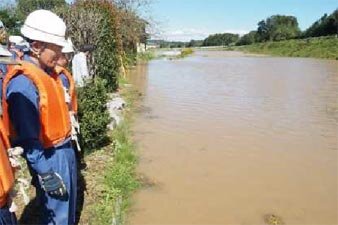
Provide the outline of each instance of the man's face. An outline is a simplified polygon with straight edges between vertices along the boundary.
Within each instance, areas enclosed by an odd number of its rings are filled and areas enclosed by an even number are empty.
[[[53,68],[57,65],[57,62],[61,54],[62,47],[54,44],[48,43],[44,43],[43,47],[40,52],[40,56],[39,60],[42,67]]]
[[[22,59],[24,55],[24,52],[21,50],[17,50],[15,51],[19,59]]]
[[[9,42],[8,49],[10,50],[14,50],[15,48],[15,43]]]
[[[59,66],[66,67],[68,65],[68,61],[65,55],[66,54],[61,54],[61,55],[58,60],[57,63]]]

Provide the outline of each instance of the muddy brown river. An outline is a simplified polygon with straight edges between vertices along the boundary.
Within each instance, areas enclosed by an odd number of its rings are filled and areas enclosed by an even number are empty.
[[[196,52],[193,56],[179,60],[155,60],[146,65],[136,67],[131,74],[131,81],[143,95],[134,126],[134,137],[137,143],[140,160],[138,170],[147,184],[133,196],[134,205],[128,217],[128,225],[150,225],[165,224],[169,225],[218,224],[262,225],[266,215],[273,214],[281,218],[284,224],[296,224],[331,225],[338,224],[337,192],[338,130],[338,61],[292,58],[250,56],[235,52]]]

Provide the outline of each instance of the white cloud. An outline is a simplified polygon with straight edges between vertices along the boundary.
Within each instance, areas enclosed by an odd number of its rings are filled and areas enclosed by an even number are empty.
[[[156,39],[163,39],[169,41],[189,41],[193,39],[196,40],[202,40],[209,36],[209,35],[217,33],[233,33],[241,35],[243,35],[249,32],[250,31],[242,30],[229,30],[213,31],[199,30],[192,28],[182,28],[184,29],[170,30],[169,30],[158,35],[155,35],[151,38]]]

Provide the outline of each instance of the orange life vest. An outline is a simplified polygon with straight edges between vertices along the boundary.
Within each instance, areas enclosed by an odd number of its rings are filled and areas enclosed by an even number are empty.
[[[67,106],[65,102],[64,93],[62,82],[56,73],[49,75],[33,64],[28,62],[21,62],[20,65],[16,65],[9,71],[4,80],[3,87],[3,98],[2,102],[3,106],[3,118],[5,127],[9,133],[11,138],[15,138],[15,132],[10,122],[8,111],[8,105],[6,99],[6,95],[7,87],[11,79],[20,74],[22,74],[31,80],[37,88],[39,95],[40,130],[40,140],[45,149],[52,147],[69,137],[71,132],[71,125]]]
[[[7,202],[7,198],[10,191],[14,185],[14,173],[9,161],[7,150],[8,150],[10,145],[9,144],[8,136],[6,131],[1,120],[0,121],[0,207],[3,207]]]
[[[73,77],[69,71],[65,68],[60,66],[56,66],[55,71],[56,69],[57,74],[59,74],[59,76],[62,72],[65,75],[69,82],[69,93],[71,101],[71,110],[75,112],[77,115],[78,109],[77,95],[76,93],[75,82]]]

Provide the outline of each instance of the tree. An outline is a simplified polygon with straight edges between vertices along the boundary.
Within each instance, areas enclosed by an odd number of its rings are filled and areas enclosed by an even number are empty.
[[[236,44],[237,45],[249,45],[255,43],[257,40],[257,31],[252,31],[247,34],[243,35],[240,39]]]
[[[263,20],[258,23],[257,36],[259,41],[277,41],[290,39],[298,37],[300,34],[300,30],[298,24],[297,18],[293,16],[278,15],[275,15],[268,17],[265,21]]]
[[[204,40],[203,42],[203,46],[224,46],[229,45],[238,41],[239,37],[239,35],[237,34],[226,33],[222,34],[217,34],[211,35]]]
[[[90,74],[93,76],[102,78],[106,80],[106,88],[110,91],[115,91],[118,87],[118,78],[121,67],[121,61],[122,45],[121,36],[119,32],[120,23],[119,19],[119,15],[116,8],[107,0],[81,0],[83,1],[78,1],[70,7],[63,7],[58,9],[57,14],[66,22],[68,35],[72,40],[75,46],[78,47],[84,44],[92,44],[96,46],[96,48],[89,58],[89,66]]]
[[[149,6],[152,0],[111,0],[112,4],[117,7],[120,15],[120,32],[122,36],[123,47],[125,59],[127,59],[128,64],[132,64],[136,62],[137,44],[142,43],[146,43],[150,36],[147,32],[147,28],[149,27],[149,22],[145,19],[140,16],[140,11],[145,8]]]
[[[187,45],[187,47],[201,47],[203,44],[203,40],[191,40]]]
[[[331,35],[338,34],[338,9],[336,9],[333,13],[329,15],[325,14],[318,20],[313,23],[308,29],[304,31],[302,37],[314,37]]]
[[[151,4],[152,0],[113,0],[113,2],[119,9],[131,12],[135,12],[139,10],[140,8],[149,6]]]
[[[11,35],[15,34],[19,34],[19,29],[21,25],[22,21],[19,19],[15,13],[13,8],[11,7],[6,7],[8,8],[4,8],[0,9],[0,19],[3,23]]]
[[[122,38],[124,52],[132,57],[137,53],[137,44],[140,43],[146,43],[147,39],[148,39],[149,35],[146,31],[146,28],[148,25],[147,21],[139,17],[135,12],[131,11],[129,11],[121,10],[120,12],[119,10],[120,18],[120,28],[119,30],[121,34]]]
[[[265,21],[263,20],[258,23],[257,35],[257,39],[260,43],[261,42],[269,40],[269,29]]]
[[[17,0],[17,13],[19,17],[20,18],[24,19],[30,13],[35,10],[40,9],[52,10],[56,7],[59,7],[64,6],[68,3],[65,2],[65,0]]]

